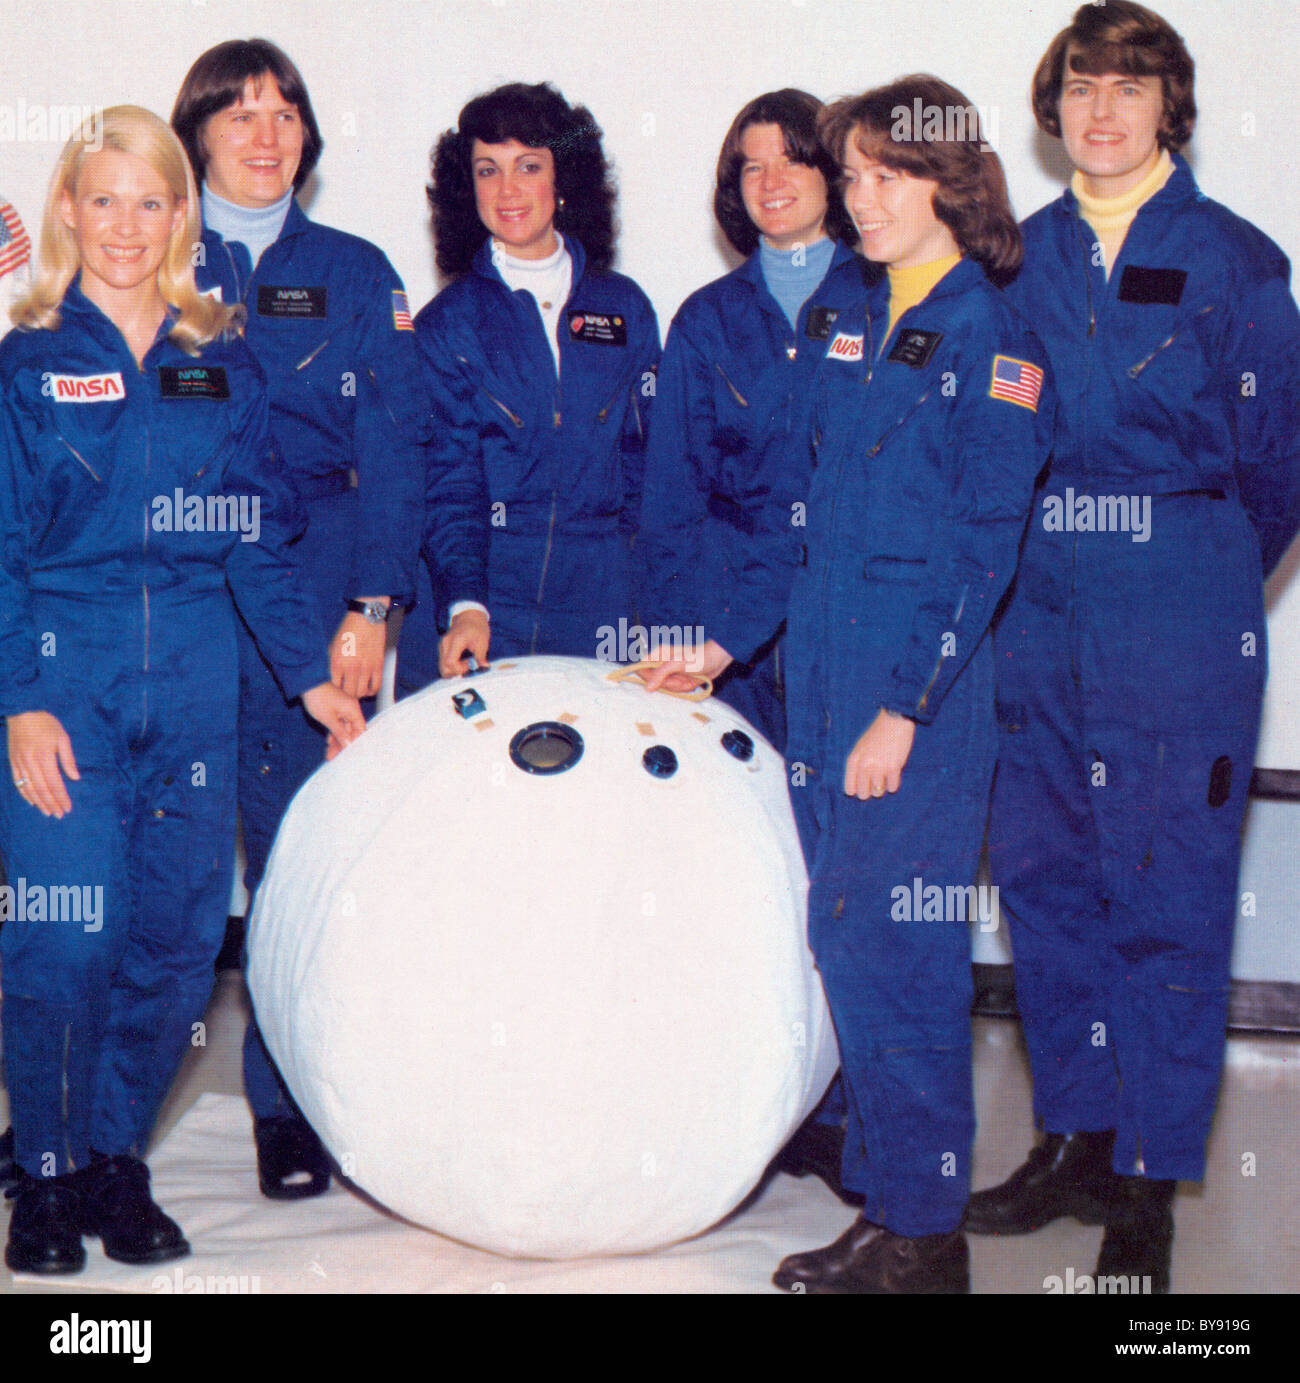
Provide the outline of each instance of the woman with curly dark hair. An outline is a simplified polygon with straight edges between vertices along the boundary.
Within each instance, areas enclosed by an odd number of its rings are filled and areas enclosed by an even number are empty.
[[[719,673],[717,653],[735,655],[716,691],[749,718],[779,750],[784,748],[785,722],[778,654],[807,484],[810,381],[839,312],[865,300],[868,267],[851,249],[857,238],[837,191],[838,166],[817,140],[820,101],[802,90],[786,89],[757,96],[738,113],[724,139],[717,165],[714,213],[732,247],[748,257],[740,267],[689,296],[674,319],[665,348],[647,464],[640,542],[647,574],[643,613],[649,625],[702,631],[702,648],[663,648],[662,659],[695,656],[705,674]],[[654,673],[656,685],[671,676],[667,671]]]
[[[439,269],[454,279],[416,318],[417,339],[435,414],[430,450],[420,600],[404,627],[398,679],[406,693],[441,675],[465,673],[470,655],[484,665],[490,647],[497,654],[557,653],[592,656],[633,609],[630,546],[639,508],[648,407],[660,343],[653,307],[634,281],[609,271],[614,249],[614,188],[599,129],[585,107],[573,107],[549,84],[509,84],[472,100],[436,145],[430,189]],[[436,653],[435,614],[450,625]]]

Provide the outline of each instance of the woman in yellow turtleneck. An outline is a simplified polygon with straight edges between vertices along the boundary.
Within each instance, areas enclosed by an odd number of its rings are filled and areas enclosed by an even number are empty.
[[[863,1213],[834,1244],[785,1259],[773,1279],[783,1288],[813,1292],[968,1292],[968,1249],[962,1230],[974,1124],[970,1064],[970,921],[979,905],[974,885],[996,745],[990,619],[1012,576],[1036,477],[1046,461],[1052,412],[1042,348],[993,284],[1019,265],[1020,243],[997,156],[982,144],[973,106],[952,86],[921,75],[837,104],[825,111],[819,133],[843,170],[846,206],[860,234],[863,254],[889,271],[863,307],[841,312],[830,327],[816,386],[817,459],[807,500],[806,560],[796,576],[788,616],[788,759],[810,878],[809,935],[836,1028],[848,1105],[842,1164],[842,1185],[862,1198]],[[899,110],[922,112],[923,130],[901,128]]]
[[[1283,555],[1300,521],[1300,327],[1283,253],[1262,233],[1201,193],[1180,153],[1195,124],[1192,57],[1166,21],[1129,0],[1082,6],[1042,59],[1034,79],[1034,110],[1042,130],[1061,139],[1076,169],[1070,191],[1026,221],[1024,268],[1008,292],[1048,348],[1061,396],[1051,465],[1028,529],[1017,585],[998,627],[998,701],[1003,730],[989,834],[992,874],[1011,919],[1017,995],[1034,1077],[1034,1113],[1047,1136],[1007,1181],[971,1197],[967,1229],[990,1234],[1028,1233],[1063,1215],[1105,1227],[1096,1276],[1139,1283],[1128,1290],[1170,1290],[1175,1182],[1201,1180],[1223,1055],[1241,828],[1250,783],[1265,675],[1263,577]]]

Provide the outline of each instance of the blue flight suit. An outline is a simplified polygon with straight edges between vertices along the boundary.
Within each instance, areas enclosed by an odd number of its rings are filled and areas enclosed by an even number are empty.
[[[866,312],[851,309],[837,320],[818,379],[805,563],[796,574],[789,607],[787,645],[788,767],[810,867],[809,937],[834,1019],[848,1104],[842,1183],[864,1196],[864,1217],[910,1238],[956,1229],[968,1194],[974,1121],[971,1085],[969,895],[981,847],[996,744],[990,619],[1013,574],[1035,478],[1047,461],[1052,403],[1043,349],[973,260],[963,259],[920,304],[904,314],[881,352],[888,321],[888,285],[873,289]],[[918,722],[899,792],[864,802],[844,794],[847,756],[883,707]],[[937,887],[944,902],[938,917],[911,915]]]
[[[4,406],[0,413],[0,714],[44,710],[57,717],[69,735],[81,778],[66,780],[73,811],[59,821],[23,801],[7,772],[0,783],[0,843],[10,888],[2,931],[4,1057],[20,1166],[35,1176],[86,1166],[91,1148],[108,1155],[143,1155],[155,1115],[212,989],[212,963],[224,936],[234,835],[237,671],[235,599],[288,697],[329,679],[318,625],[298,585],[288,549],[303,522],[299,504],[270,447],[264,375],[243,340],[215,341],[193,358],[166,339],[167,322],[139,368],[118,329],[72,283],[56,330],[12,331],[0,346]],[[42,893],[64,921],[35,918],[32,903]]]
[[[620,274],[588,272],[582,244],[568,236],[564,242],[572,261],[571,290],[559,323],[559,373],[536,302],[527,290],[510,291],[493,263],[490,238],[476,253],[471,270],[442,290],[416,317],[416,333],[433,409],[419,601],[404,621],[397,679],[404,694],[418,689],[439,676],[437,623],[456,600],[477,600],[491,611],[491,657],[541,653],[596,657],[616,645],[621,618],[629,629],[635,617],[630,548],[640,507],[646,428],[660,346],[655,313],[636,283]]]
[[[200,290],[219,289],[223,302],[246,304],[246,340],[267,374],[273,442],[307,512],[307,527],[294,552],[309,600],[328,641],[346,612],[346,598],[389,595],[398,603],[411,603],[423,501],[423,441],[428,429],[428,405],[420,385],[412,324],[401,282],[380,249],[363,239],[311,222],[293,200],[279,236],[252,266],[248,249],[205,228],[203,264],[195,272]],[[245,628],[240,631],[239,804],[247,864],[245,882],[250,898],[255,894],[283,813],[303,782],[324,761],[324,733],[297,704],[288,704]],[[255,1026],[250,1025],[245,1051],[246,1081],[255,1115],[285,1113],[283,1092],[267,1064]]]
[[[1051,477],[1037,495],[1016,586],[998,631],[1000,758],[989,831],[993,877],[1010,912],[1017,993],[1031,1060],[1036,1115],[1051,1132],[1117,1129],[1113,1168],[1159,1179],[1200,1179],[1222,1062],[1241,825],[1251,777],[1266,670],[1263,576],[1279,561],[1300,521],[1300,327],[1283,254],[1263,234],[1199,192],[1185,162],[1179,157],[1170,180],[1138,212],[1108,279],[1070,191],[1025,222],[1025,265],[1008,293],[1047,345],[1061,393]]]
[[[784,750],[785,728],[778,649],[792,578],[791,552],[798,553],[802,532],[799,504],[806,498],[812,379],[840,312],[865,300],[869,264],[847,247],[838,243],[825,277],[801,309],[794,328],[767,287],[758,251],[732,272],[692,294],[679,309],[670,330],[660,370],[647,461],[638,550],[645,577],[640,613],[647,626],[669,626],[714,639],[738,661],[722,677],[716,693],[750,720],[778,750]]]

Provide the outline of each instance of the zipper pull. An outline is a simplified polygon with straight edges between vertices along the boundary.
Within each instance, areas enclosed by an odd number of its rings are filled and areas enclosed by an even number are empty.
[[[797,357],[797,345],[790,345],[786,347],[786,355],[789,360],[794,361]]]
[[[558,429],[561,425],[561,414],[559,410],[555,410],[553,413],[553,426]]]

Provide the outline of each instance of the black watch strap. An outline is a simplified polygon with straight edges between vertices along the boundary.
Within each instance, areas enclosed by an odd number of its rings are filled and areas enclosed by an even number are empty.
[[[383,623],[387,621],[391,608],[378,601],[363,601],[349,598],[345,602],[347,609],[352,612],[361,614],[372,623]]]

